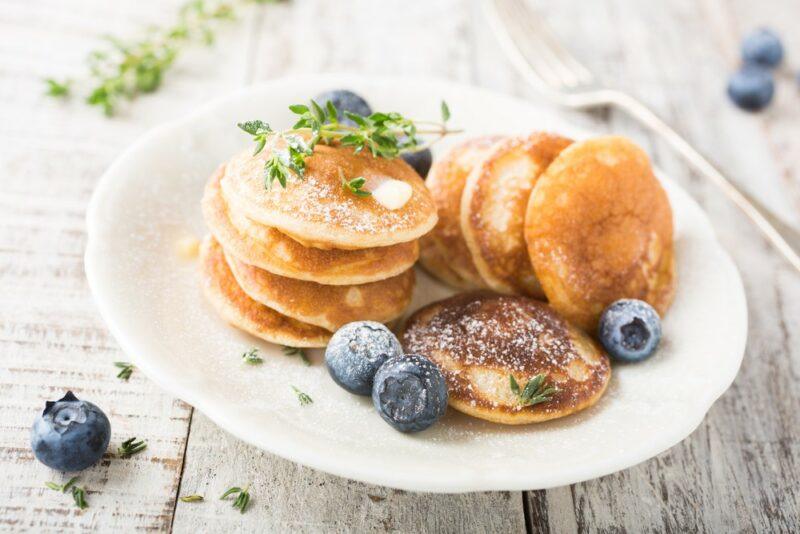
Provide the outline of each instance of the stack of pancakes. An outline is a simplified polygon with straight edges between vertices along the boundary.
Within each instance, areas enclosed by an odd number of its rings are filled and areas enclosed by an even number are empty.
[[[418,239],[437,223],[435,203],[418,175],[404,161],[376,158],[367,153],[354,154],[353,148],[319,145],[307,159],[304,179],[292,178],[284,189],[277,182],[271,187],[265,186],[264,169],[274,138],[261,153],[242,152],[217,170],[208,181],[202,202],[203,214],[210,231],[201,246],[201,265],[206,295],[219,314],[232,325],[268,341],[294,347],[325,347],[333,331],[353,320],[391,321],[401,315],[411,300],[415,279],[413,267],[419,253]],[[383,195],[357,196],[343,186],[342,178],[364,177],[366,191],[391,191]]]
[[[428,271],[445,282],[462,289],[488,289],[507,294],[520,294],[547,300],[554,309],[582,329],[593,332],[605,306],[620,298],[636,298],[648,302],[662,315],[671,303],[675,287],[672,215],[667,196],[654,175],[645,152],[623,137],[604,137],[577,142],[550,133],[534,133],[527,136],[505,138],[489,137],[470,140],[457,146],[435,163],[426,181],[437,205],[439,220],[433,231],[421,240],[421,262]]]

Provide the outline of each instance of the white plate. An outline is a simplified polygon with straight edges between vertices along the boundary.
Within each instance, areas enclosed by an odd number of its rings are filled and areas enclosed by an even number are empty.
[[[443,82],[330,76],[277,81],[252,87],[216,101],[185,118],[156,128],[121,155],[100,180],[88,210],[87,276],[99,309],[122,348],[142,371],[168,391],[195,406],[223,428],[242,439],[288,459],[344,477],[403,489],[448,492],[537,489],[573,483],[624,469],[656,455],[687,437],[733,380],[743,357],[747,326],[746,302],[737,270],[715,239],[709,221],[695,202],[673,182],[663,179],[674,209],[679,283],[676,299],[663,324],[664,339],[658,353],[646,363],[615,366],[609,390],[595,407],[566,419],[519,428],[486,423],[450,410],[444,419],[426,432],[409,436],[394,431],[374,413],[369,400],[347,394],[329,378],[317,350],[312,368],[281,354],[279,349],[227,327],[203,301],[195,264],[178,256],[175,243],[184,236],[205,234],[199,204],[204,182],[216,166],[251,141],[236,126],[237,121],[263,117],[277,128],[291,125],[287,105],[304,101],[328,88],[349,87],[364,95],[377,110],[396,110],[415,118],[439,118],[439,99],[447,99],[453,114],[452,124],[465,128],[467,136],[549,129],[579,138],[587,136],[549,110],[484,90]],[[447,289],[421,274],[414,307],[449,294]],[[242,365],[239,354],[256,344],[266,357],[263,366]],[[313,405],[301,407],[290,386],[295,385],[315,399]]]

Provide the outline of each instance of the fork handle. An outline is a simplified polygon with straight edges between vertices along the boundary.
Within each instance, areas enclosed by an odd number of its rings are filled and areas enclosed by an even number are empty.
[[[606,96],[610,101],[626,111],[632,116],[657,133],[665,140],[692,165],[715,184],[734,204],[738,206],[772,244],[796,269],[800,272],[800,233],[792,228],[766,207],[731,182],[705,157],[690,145],[686,140],[646,106],[628,94],[610,90]]]

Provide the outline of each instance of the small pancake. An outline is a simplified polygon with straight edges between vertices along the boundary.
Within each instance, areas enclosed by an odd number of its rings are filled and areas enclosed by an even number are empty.
[[[250,221],[246,232],[236,226],[248,224],[229,210],[220,189],[220,180],[225,170],[222,165],[207,182],[202,202],[203,216],[212,233],[226,251],[246,263],[282,276],[332,285],[347,285],[367,283],[396,276],[412,267],[418,256],[418,246],[416,241],[386,247],[347,251],[331,249],[327,250],[306,247],[275,229]]]
[[[433,165],[425,182],[436,204],[439,219],[433,230],[421,239],[431,242],[432,246],[422,245],[422,249],[428,252],[429,256],[436,256],[429,259],[422,255],[423,265],[445,263],[450,273],[454,273],[461,282],[455,286],[466,290],[487,287],[477,270],[462,233],[460,215],[462,194],[467,176],[482,160],[496,143],[503,138],[496,136],[487,136],[467,140],[455,146]]]
[[[607,305],[620,298],[644,299],[663,315],[671,303],[675,288],[675,265],[673,253],[673,228],[671,208],[666,194],[653,173],[647,155],[631,141],[621,137],[602,137],[574,144],[560,154],[539,180],[531,196],[527,212],[525,233],[532,263],[550,304],[568,319],[590,332],[595,330],[601,313]]]
[[[419,310],[409,318],[400,337],[405,352],[426,355],[440,367],[447,381],[450,406],[462,412],[482,419],[505,424],[526,424],[558,418],[577,412],[595,404],[605,391],[611,376],[611,369],[608,357],[597,344],[576,327],[572,326],[546,304],[526,297],[497,294],[483,291],[461,294],[429,305]],[[546,374],[545,383],[558,389],[547,402],[523,407],[518,396],[511,390],[509,377],[512,373],[521,389],[537,374]]]
[[[217,241],[211,236],[206,236],[201,245],[199,256],[203,289],[207,298],[221,318],[233,326],[269,342],[295,347],[325,347],[332,334],[324,329],[289,318],[251,299],[241,290],[227,264],[222,249]]]
[[[422,308],[408,319],[401,336],[401,342],[406,352],[425,355],[440,367],[447,383],[450,406],[468,415],[508,425],[535,423],[566,416],[592,406],[602,396],[611,377],[611,367],[607,356],[588,336],[568,323],[546,304],[526,297],[480,291],[457,295]],[[524,407],[511,389],[509,375],[513,374],[522,389],[531,378],[541,373],[546,375],[545,384],[555,386],[557,390],[549,401]]]
[[[420,254],[420,264],[425,270],[435,278],[453,287],[463,289],[473,289],[472,285],[461,277],[451,269],[448,260],[444,255],[433,239],[428,234],[419,240]]]
[[[524,235],[524,222],[529,196],[537,179],[550,163],[572,141],[556,135],[545,133],[535,133],[528,136],[511,138],[496,144],[477,167],[468,176],[462,197],[461,212],[461,228],[477,270],[490,288],[505,293],[519,293],[542,298],[543,293],[530,262]]]
[[[370,320],[378,322],[387,322],[401,315],[411,301],[415,280],[415,272],[410,269],[399,275],[383,280],[366,284],[349,286],[331,286],[279,276],[246,264],[227,253],[226,258],[233,274],[243,291],[253,299],[289,317],[333,331],[347,323],[359,320]]]
[[[352,147],[317,145],[312,156],[306,158],[305,179],[290,178],[285,189],[276,182],[269,190],[264,185],[264,166],[271,153],[271,148],[278,143],[273,135],[262,152],[254,156],[250,149],[234,157],[226,166],[222,189],[232,211],[238,211],[255,221],[269,227],[273,227],[304,244],[321,248],[358,249],[387,246],[412,241],[427,233],[436,223],[437,217],[434,203],[422,180],[416,172],[400,158],[388,159],[372,156],[367,149],[356,155]],[[342,176],[347,178],[362,177],[366,180],[364,190],[371,190],[384,181],[392,179],[408,183],[412,189],[411,197],[400,209],[388,210],[373,197],[359,197],[345,190],[342,185]]]

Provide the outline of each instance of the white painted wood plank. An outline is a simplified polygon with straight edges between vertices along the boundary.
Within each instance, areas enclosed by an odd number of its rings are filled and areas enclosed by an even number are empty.
[[[525,532],[521,495],[517,492],[479,493],[455,495],[413,493],[364,484],[333,476],[292,463],[248,445],[219,430],[213,423],[197,411],[193,418],[180,495],[203,494],[206,500],[201,503],[178,503],[174,524],[174,533],[237,531],[248,532],[403,532],[426,533],[481,531],[502,533]],[[242,486],[250,484],[252,503],[243,515],[231,507],[231,501],[219,501],[220,495],[231,486]]]
[[[249,26],[226,32],[227,48],[179,60],[158,97],[145,97],[110,121],[80,102],[58,103],[42,97],[44,76],[60,76],[83,71],[83,57],[104,32],[124,34],[150,23],[173,18],[179,0],[117,1],[82,0],[68,3],[55,1],[0,2],[0,169],[0,399],[0,530],[55,532],[93,529],[102,531],[167,530],[171,523],[191,410],[189,406],[164,393],[137,371],[127,383],[117,379],[113,361],[128,359],[119,349],[96,312],[83,273],[85,207],[97,178],[123,148],[151,126],[189,111],[201,101],[242,83]],[[69,497],[43,487],[45,480],[62,480],[62,475],[36,462],[28,445],[28,428],[46,400],[60,397],[68,389],[104,408],[112,423],[111,451],[134,434],[148,440],[148,450],[125,461],[107,455],[99,464],[82,473],[80,482],[86,489],[89,508],[79,512]]]
[[[717,402],[700,428],[689,439],[658,457],[630,470],[571,487],[572,505],[579,530],[618,531],[797,531],[800,514],[796,474],[799,456],[800,420],[796,408],[800,403],[797,368],[800,358],[796,336],[789,325],[800,324],[796,302],[800,296],[800,279],[769,247],[747,220],[709,184],[693,172],[667,148],[620,113],[611,112],[606,129],[633,136],[647,147],[655,161],[695,195],[710,215],[720,238],[742,271],[750,308],[749,343],[744,365],[733,387]],[[742,1],[732,10],[728,2],[706,2],[704,7],[690,1],[655,3],[615,0],[586,14],[585,2],[563,2],[546,7],[563,40],[585,50],[579,54],[608,82],[622,81],[632,93],[645,100],[712,157],[735,179],[787,217],[796,217],[796,158],[788,177],[783,153],[796,150],[799,94],[780,97],[765,115],[751,115],[733,108],[723,91],[737,51],[740,32],[757,25],[756,6]],[[561,489],[529,494],[531,511],[552,510],[553,500],[563,501],[564,493]],[[779,27],[797,19],[799,4],[778,1],[772,19],[760,18]],[[549,515],[538,514],[546,519],[543,530],[560,531]]]

